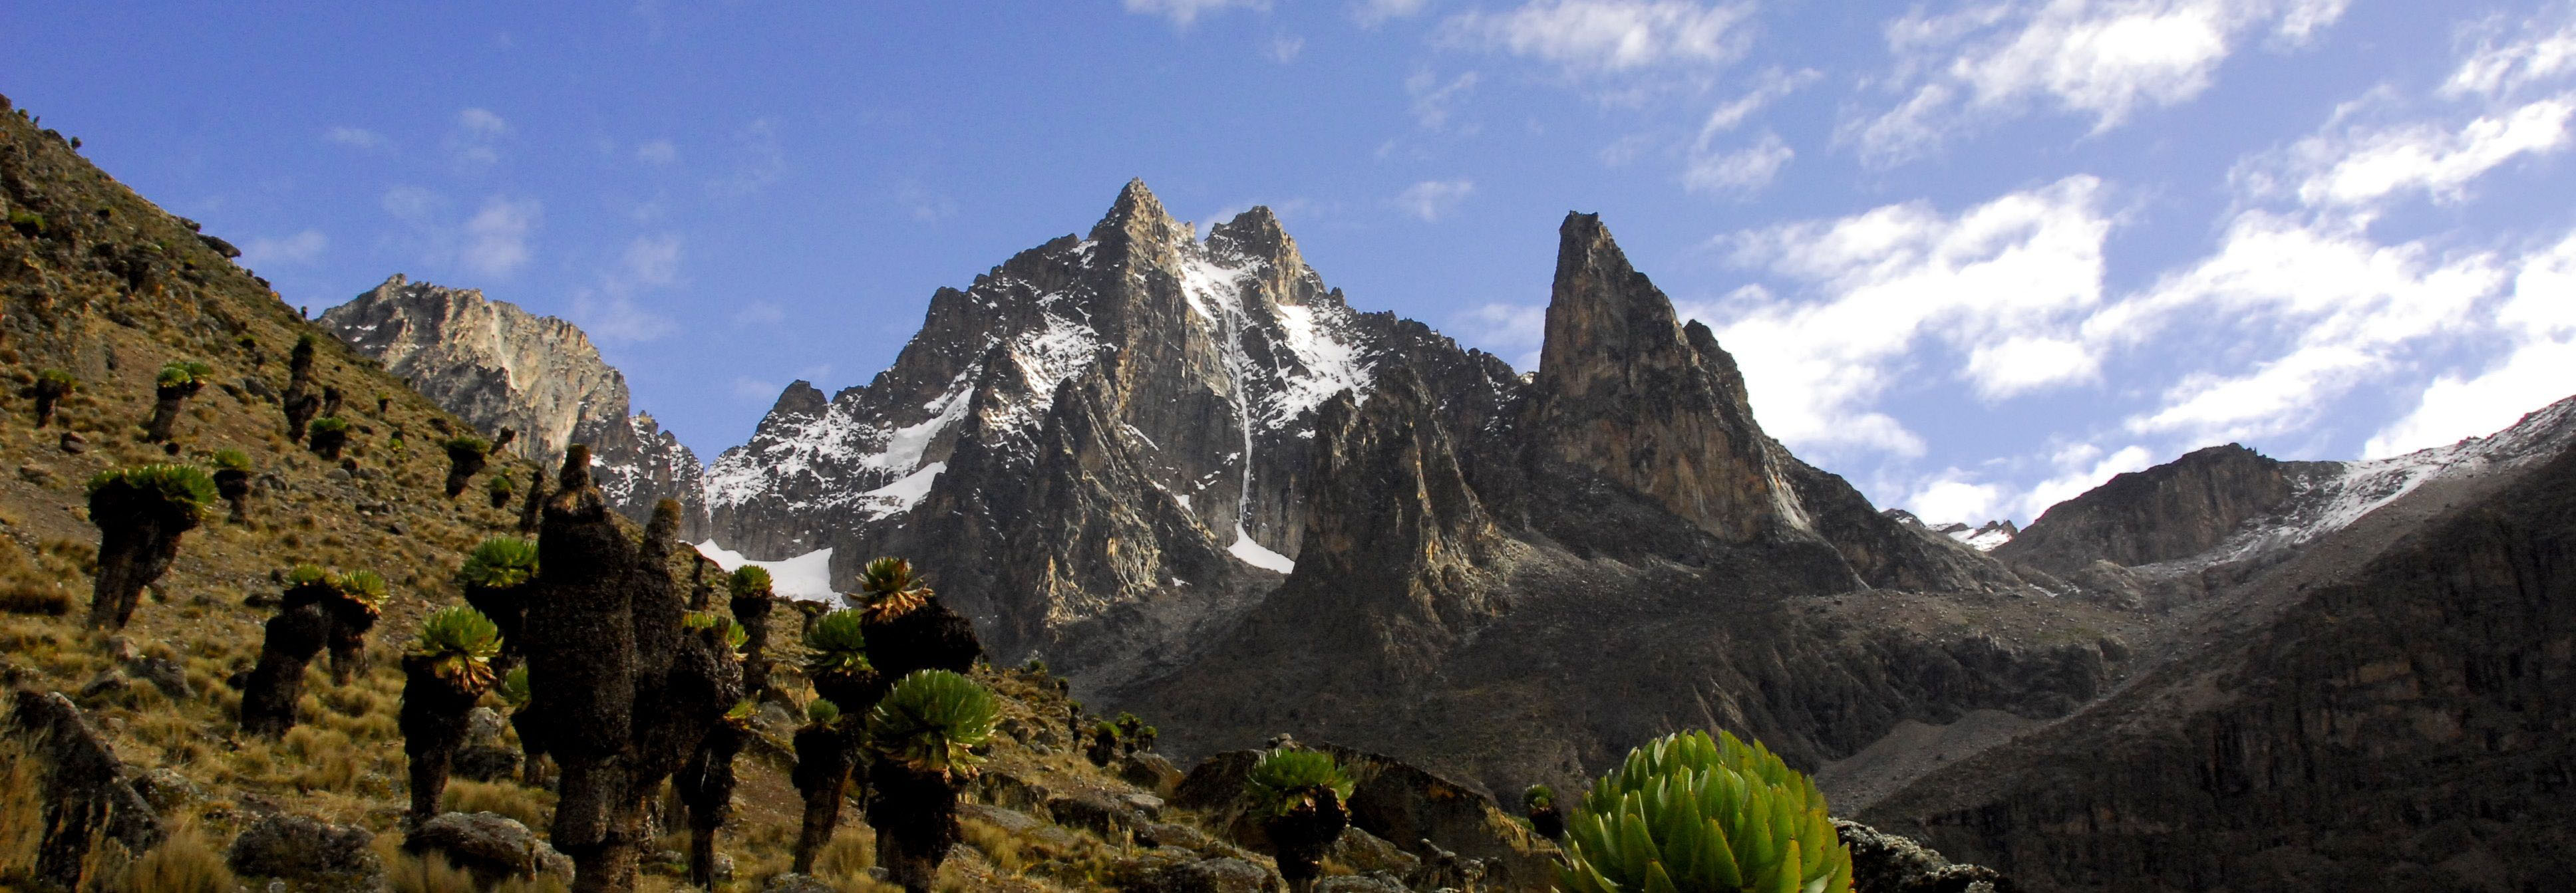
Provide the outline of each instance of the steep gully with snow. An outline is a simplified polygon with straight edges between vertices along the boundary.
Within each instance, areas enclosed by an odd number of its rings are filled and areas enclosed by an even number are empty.
[[[1762,434],[1730,356],[1629,265],[1596,217],[1566,218],[1540,368],[1529,377],[1408,319],[1355,311],[1310,268],[1266,208],[1215,226],[1203,241],[1134,182],[1089,233],[1051,240],[932,300],[922,329],[874,382],[831,394],[792,384],[752,437],[706,467],[628,407],[622,380],[571,326],[466,292],[395,280],[324,316],[337,332],[478,425],[518,425],[532,454],[590,439],[632,514],[667,494],[692,503],[691,532],[724,564],[762,558],[819,596],[879,553],[913,557],[1005,662],[1042,656],[1092,701],[1152,716],[1184,753],[1250,746],[1281,730],[1407,757],[1493,791],[1578,782],[1652,734],[1702,725],[1748,732],[1819,775],[1837,807],[2047,889],[2200,889],[2332,882],[2358,889],[2419,889],[2529,877],[2569,862],[2570,686],[2569,568],[2576,410],[2562,401],[2497,436],[2378,462],[2278,462],[2229,444],[2120,478],[2051,510],[2029,528],[1933,526],[1886,511]]]

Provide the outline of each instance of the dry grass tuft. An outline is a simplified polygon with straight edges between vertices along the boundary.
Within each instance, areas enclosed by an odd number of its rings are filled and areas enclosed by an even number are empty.
[[[446,788],[443,808],[449,811],[464,812],[492,812],[518,821],[541,834],[548,829],[554,794],[538,789],[531,789],[512,782],[485,782],[453,777]]]
[[[129,893],[232,893],[237,882],[221,851],[193,822],[184,822],[164,841],[129,864],[118,887]]]

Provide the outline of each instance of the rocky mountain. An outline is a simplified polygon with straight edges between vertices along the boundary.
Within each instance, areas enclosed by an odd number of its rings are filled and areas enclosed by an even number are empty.
[[[683,535],[700,537],[707,525],[698,457],[645,413],[632,412],[624,375],[604,361],[584,332],[566,320],[532,315],[512,303],[487,299],[480,290],[443,287],[398,275],[324,313],[320,324],[448,410],[468,420],[490,437],[505,428],[518,432],[509,450],[543,464],[555,462],[571,442],[591,444],[595,463],[593,475],[619,512],[641,521],[661,498],[679,498],[684,508]]]
[[[2277,463],[2235,446],[2212,448],[2109,484],[2050,511],[2005,550],[2059,566],[2090,557],[2146,589],[2175,595],[2155,609],[2169,618],[2168,658],[2075,716],[1954,761],[1861,811],[1861,816],[1996,866],[2040,889],[2544,890],[2562,882],[2576,846],[2576,814],[2567,795],[2576,758],[2576,713],[2566,696],[2576,670],[2576,401],[2573,397],[2536,412],[2496,436],[2369,462]]]

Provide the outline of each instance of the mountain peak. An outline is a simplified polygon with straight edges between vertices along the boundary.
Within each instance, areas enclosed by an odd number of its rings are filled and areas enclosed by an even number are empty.
[[[1166,236],[1179,225],[1140,177],[1129,181],[1121,190],[1109,211],[1091,230],[1090,239],[1102,240],[1121,232],[1134,236]]]

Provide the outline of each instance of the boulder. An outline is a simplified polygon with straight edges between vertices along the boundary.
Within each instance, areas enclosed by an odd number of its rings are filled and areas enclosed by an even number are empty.
[[[1326,853],[1328,858],[1362,873],[1385,871],[1399,877],[1412,877],[1419,869],[1422,859],[1358,827],[1349,827]]]
[[[480,884],[490,886],[512,877],[531,878],[541,875],[555,875],[568,882],[573,868],[569,858],[557,852],[520,822],[492,812],[446,812],[423,823],[406,838],[405,849],[415,853],[436,852],[444,856],[450,864],[473,873]]]
[[[42,829],[31,864],[36,878],[69,889],[87,889],[97,878],[89,876],[91,850],[102,840],[115,840],[131,852],[141,852],[163,839],[164,831],[149,802],[132,783],[132,774],[83,712],[63,694],[19,690],[13,694],[8,722],[0,728],[0,761],[26,761],[35,768],[36,797],[42,805]]]
[[[1048,798],[1043,807],[1056,823],[1070,827],[1087,829],[1105,838],[1115,838],[1144,822],[1135,809],[1115,796],[1099,791],[1080,791]]]
[[[1152,877],[1147,888],[1154,893],[1272,893],[1285,890],[1285,884],[1274,871],[1251,862],[1234,858],[1218,858],[1186,863],[1163,870]]]
[[[134,677],[150,684],[172,699],[181,700],[192,698],[194,693],[182,666],[174,660],[155,656],[147,656],[128,663],[127,672]]]
[[[2009,893],[2015,886],[1999,872],[1980,866],[1951,863],[1939,853],[1910,838],[1882,832],[1855,821],[1835,819],[1836,834],[1849,849],[1853,860],[1853,890],[1871,893]]]
[[[1174,797],[1185,776],[1170,760],[1154,753],[1138,753],[1128,755],[1118,762],[1117,771],[1120,778],[1154,795],[1168,799]]]
[[[515,778],[522,756],[518,750],[491,744],[475,744],[460,748],[452,758],[451,771],[457,777],[489,782],[505,781]]]
[[[334,825],[309,816],[273,813],[257,817],[240,833],[226,853],[227,864],[238,875],[281,879],[327,889],[371,889],[382,880],[382,863],[371,848],[373,834],[358,825]]]
[[[772,877],[761,889],[761,893],[838,893],[839,888],[820,878],[810,875],[790,872]]]
[[[1372,874],[1337,876],[1318,879],[1313,889],[1317,893],[1405,893],[1407,887],[1385,876]]]

